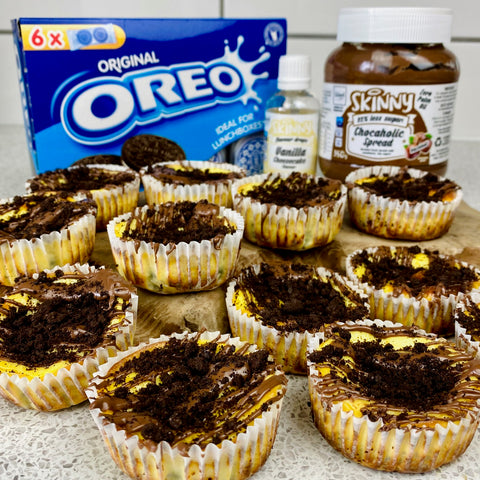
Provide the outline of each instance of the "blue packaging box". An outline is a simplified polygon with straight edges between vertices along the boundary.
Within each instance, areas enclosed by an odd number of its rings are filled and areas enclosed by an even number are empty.
[[[12,21],[16,48],[27,138],[36,173],[68,166],[78,159],[97,154],[120,154],[122,146],[127,138],[140,134],[152,134],[166,138],[178,144],[184,150],[187,160],[207,160],[217,155],[230,144],[263,129],[265,102],[276,90],[279,57],[286,53],[287,28],[286,19],[189,19],[21,18]]]

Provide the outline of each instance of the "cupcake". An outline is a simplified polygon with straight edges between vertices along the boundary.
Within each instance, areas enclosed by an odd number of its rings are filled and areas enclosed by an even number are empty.
[[[97,230],[105,230],[107,223],[116,216],[132,210],[137,206],[139,194],[140,178],[138,173],[126,167],[118,165],[101,164],[93,165],[89,164],[54,170],[43,173],[27,181],[27,191],[36,193],[45,191],[82,192],[92,197],[97,205]]]
[[[259,469],[267,459],[274,442],[287,381],[285,375],[269,357],[266,350],[258,350],[253,346],[217,332],[164,336],[121,353],[100,368],[87,391],[93,417],[117,465],[132,478],[152,479],[189,478],[220,480],[229,478],[246,479]]]
[[[265,247],[294,250],[304,250],[325,245],[332,241],[341,228],[346,202],[346,187],[339,181],[295,172],[290,174],[262,174],[235,181],[232,190],[234,209],[242,214],[245,220],[245,237],[251,242]]]
[[[455,340],[457,345],[461,347],[467,344],[478,353],[480,350],[480,292],[475,292],[464,296],[462,300],[457,304],[453,315],[453,319],[455,323]]]
[[[445,334],[453,334],[454,330],[453,312],[457,303],[468,293],[480,289],[480,270],[475,267],[450,256],[416,246],[408,247],[396,247],[381,246],[355,251],[346,257],[346,272],[349,279],[357,284],[369,297],[371,318],[399,322],[407,326],[414,325],[430,333]]]
[[[93,202],[79,195],[73,196],[63,193],[61,194],[34,194],[15,197],[11,199],[0,200],[0,283],[12,285],[19,275],[30,275],[40,271],[69,263],[87,262],[94,248],[96,230],[95,223],[96,206]]]
[[[455,183],[442,177],[416,169],[409,169],[405,167],[383,166],[373,166],[359,169],[350,173],[344,180],[348,187],[348,205],[351,221],[360,230],[379,237],[420,241],[433,239],[444,235],[449,229],[454,218],[455,211],[460,204],[463,196],[461,188]]]
[[[307,354],[309,391],[314,422],[325,439],[346,457],[367,467],[380,470],[412,473],[429,471],[454,460],[464,453],[476,432],[480,411],[480,363],[473,352],[458,348],[445,339],[418,329],[388,322],[368,321],[339,323],[325,326],[324,334],[315,337],[309,344]]]
[[[211,203],[215,203],[221,206],[231,207],[232,203],[231,194],[231,185],[233,180],[245,177],[245,171],[237,166],[226,163],[219,163],[207,161],[184,161],[159,163],[142,168],[140,172],[145,191],[146,202],[151,205],[169,202],[187,201],[196,202],[202,199],[206,199]]]
[[[117,217],[109,223],[107,229],[113,256],[121,274],[137,286],[159,293],[166,294],[215,289],[229,279],[235,268],[243,232],[243,219],[239,214],[229,209],[202,200],[198,202],[178,202],[138,208],[133,212]]]
[[[104,363],[119,350],[125,350],[132,344],[137,308],[137,297],[134,289],[117,273],[112,270],[77,264],[40,272],[30,277],[19,277],[0,299],[0,394],[20,407],[49,411],[66,408],[86,400],[85,389],[89,380],[100,364]]]
[[[306,374],[306,351],[308,340],[325,324],[340,320],[344,321],[368,318],[369,309],[366,295],[344,277],[326,268],[299,264],[270,264],[263,263],[250,266],[241,271],[237,278],[231,281],[227,290],[226,299],[227,310],[232,334],[261,348],[267,348],[286,373]]]

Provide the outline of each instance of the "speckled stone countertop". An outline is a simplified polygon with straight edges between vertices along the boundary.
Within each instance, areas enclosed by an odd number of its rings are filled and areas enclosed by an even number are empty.
[[[61,411],[49,413],[24,410],[0,398],[0,480],[82,480],[87,479],[120,480],[128,478],[113,462],[85,404]],[[284,401],[277,438],[269,458],[261,470],[253,476],[251,480],[269,480],[273,479],[292,480],[340,480],[344,479],[367,480],[378,479],[385,480],[406,479],[407,475],[374,471],[351,462],[329,446],[316,429],[311,418],[306,377],[290,375],[288,390]],[[0,126],[0,198],[7,198],[24,192],[24,183],[33,173],[26,146],[23,126]],[[463,187],[465,203],[480,211],[480,172],[477,164],[480,160],[480,142],[454,142],[447,177],[459,183]],[[478,432],[467,451],[457,460],[428,474],[408,474],[408,480],[425,480],[476,479],[480,478],[478,463],[480,455],[480,437]]]

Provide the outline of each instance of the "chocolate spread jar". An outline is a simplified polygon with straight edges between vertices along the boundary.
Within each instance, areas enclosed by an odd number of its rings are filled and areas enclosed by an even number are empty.
[[[332,52],[326,61],[320,134],[320,168],[326,176],[343,180],[349,172],[359,167],[375,165],[405,165],[442,175],[446,172],[459,71],[457,59],[443,44],[450,41],[452,18],[452,10],[441,8],[349,8],[340,10],[337,39],[344,43]]]

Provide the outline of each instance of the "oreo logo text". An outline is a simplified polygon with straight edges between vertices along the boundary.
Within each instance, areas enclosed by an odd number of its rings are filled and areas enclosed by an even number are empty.
[[[61,121],[66,132],[74,141],[87,145],[104,144],[122,138],[137,125],[146,125],[160,122],[164,119],[184,115],[189,112],[205,109],[221,103],[231,103],[240,101],[246,104],[250,99],[262,103],[252,86],[258,78],[265,78],[269,73],[253,74],[252,69],[271,55],[264,51],[256,61],[246,62],[237,54],[244,37],[239,36],[236,51],[230,51],[227,44],[224,56],[207,63],[199,62],[167,66],[159,66],[129,72],[120,77],[108,76],[101,76],[93,78],[76,85],[68,91],[61,103],[60,112]]]

